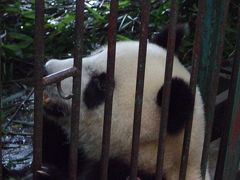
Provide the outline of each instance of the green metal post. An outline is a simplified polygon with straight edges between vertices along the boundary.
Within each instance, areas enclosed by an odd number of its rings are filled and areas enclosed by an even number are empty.
[[[204,144],[203,148],[202,161],[201,163],[203,179],[205,178],[207,164],[209,148],[212,130],[213,121],[215,109],[215,104],[218,85],[219,79],[219,74],[222,55],[224,38],[224,33],[229,2],[229,0],[206,0],[206,14],[204,18],[204,24],[202,38],[203,38],[202,45],[202,55],[200,59],[200,68],[199,81],[200,89],[202,93],[205,104],[206,114],[206,126]]]
[[[240,158],[240,9],[239,7],[238,31],[236,52],[234,61],[232,74],[231,81],[231,86],[229,91],[229,95],[227,105],[227,109],[223,133],[222,134],[220,149],[215,177],[215,180],[235,180]]]
[[[2,55],[1,43],[2,45],[1,40],[1,36],[0,38],[0,180],[2,180],[2,148],[1,137],[2,133],[1,131],[2,115],[2,105],[1,101],[2,93],[2,71],[1,73],[2,68],[1,53]]]
[[[201,43],[202,43],[201,47],[202,47],[200,60],[199,65],[198,85],[199,85],[201,93],[204,99],[205,99],[207,92],[208,83],[206,79],[209,77],[209,63],[210,50],[212,45],[211,41],[210,41],[213,30],[212,28],[213,4],[213,0],[203,0],[205,5],[204,9],[205,11],[202,30],[201,36],[202,34],[202,39]]]

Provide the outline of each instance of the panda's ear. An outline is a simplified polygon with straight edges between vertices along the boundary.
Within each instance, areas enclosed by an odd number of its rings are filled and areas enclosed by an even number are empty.
[[[84,91],[83,96],[83,100],[88,109],[92,109],[98,106],[103,103],[104,103],[106,94],[106,75],[107,77],[106,73],[102,73],[100,74],[94,75],[90,80],[87,85],[85,90]]]
[[[189,86],[186,82],[179,78],[174,78],[172,79],[171,90],[168,119],[167,132],[170,134],[175,134],[181,131],[184,127],[186,122],[190,120],[193,110],[193,106],[194,98],[192,94],[191,90]],[[161,87],[157,95],[157,103],[160,107],[162,104],[162,99],[163,87]]]
[[[183,40],[184,35],[187,35],[189,32],[189,26],[186,22],[185,24],[177,24],[176,29],[176,38],[175,47],[175,51],[177,51],[181,44],[182,38]],[[168,36],[169,26],[168,26],[163,29],[163,30],[158,33],[156,33],[152,40],[153,42],[154,43],[164,48],[167,48],[167,44]]]

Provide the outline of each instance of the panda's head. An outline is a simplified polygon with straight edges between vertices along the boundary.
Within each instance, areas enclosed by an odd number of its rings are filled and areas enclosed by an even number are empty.
[[[82,95],[81,93],[82,100],[81,107],[90,111],[100,107],[104,104],[106,93],[106,83],[107,75],[106,70],[107,52],[107,48],[103,47],[96,51],[89,57],[83,58],[82,69]],[[138,52],[138,42],[117,42],[116,72],[115,77],[120,80],[114,81],[118,84],[114,90],[119,88],[124,88],[127,92],[131,87],[135,87],[135,83],[131,80],[135,79],[136,65],[137,58]],[[70,108],[71,100],[65,100],[60,97],[57,91],[56,84],[45,87],[44,98],[44,106],[48,116],[55,118],[56,117],[64,117],[70,115]],[[148,51],[153,51],[153,56],[159,55],[159,61],[165,61],[166,51],[164,50],[167,46],[167,42],[168,28],[164,28],[161,32],[156,35],[152,40],[155,43],[163,48],[154,47],[152,43]],[[46,75],[52,74],[71,67],[73,66],[73,58],[65,59],[64,60],[54,59],[48,61],[45,65],[45,69]],[[185,24],[178,24],[176,34],[176,45],[175,49],[177,50],[180,45],[182,38],[188,31],[188,26]],[[68,95],[72,93],[72,78],[67,78],[61,82],[62,88],[64,93]],[[129,81],[121,86],[118,81]],[[127,97],[129,93],[125,92],[124,96]],[[150,52],[149,58],[152,58]],[[130,68],[130,72],[126,71]],[[124,92],[124,89],[120,90]],[[133,72],[135,73],[128,73]]]
[[[106,59],[103,57],[99,57],[98,58],[99,54],[88,57],[90,58],[83,58],[82,68],[81,101],[81,107],[83,110],[87,110],[91,111],[98,108],[103,104],[105,100],[106,90]],[[46,87],[44,91],[44,108],[48,116],[52,118],[57,118],[66,117],[70,116],[71,100],[65,99],[60,96],[58,92],[56,83]],[[65,69],[73,67],[73,58],[61,60],[55,59],[50,60],[45,64],[44,69],[47,75],[61,71]],[[65,95],[69,95],[72,94],[72,77],[67,78],[61,81],[61,87]]]
[[[133,41],[127,41],[123,42],[117,42],[116,47],[116,53],[113,100],[112,121],[112,138],[111,142],[114,150],[120,149],[122,151],[131,147],[132,126],[133,122],[134,108],[136,85],[136,79],[138,59],[139,42]],[[94,149],[95,145],[101,146],[102,129],[98,129],[103,126],[104,104],[106,95],[107,77],[106,69],[107,63],[107,48],[103,47],[100,51],[83,59],[82,64],[81,104],[80,129],[80,141],[85,144],[88,142],[89,149]],[[161,118],[161,109],[162,88],[164,80],[166,57],[166,52],[165,48],[155,44],[148,43],[147,49],[144,90],[141,133],[141,139],[142,143],[156,140],[158,135],[159,122]],[[192,96],[188,85],[190,74],[175,56],[173,68],[173,79],[172,83],[173,87],[170,106],[170,112],[168,132],[173,133],[177,133],[183,129],[184,124],[192,110],[190,106],[192,103]],[[62,125],[68,129],[71,105],[71,100],[62,99],[58,94],[56,84],[45,87],[44,98],[44,108],[46,113],[50,118],[55,119]],[[45,66],[46,73],[51,74],[73,66],[73,59],[58,60],[54,59],[47,62]],[[62,88],[65,94],[72,94],[72,78],[67,78],[61,82]],[[175,119],[179,119],[176,124]],[[122,143],[123,147],[119,148]]]

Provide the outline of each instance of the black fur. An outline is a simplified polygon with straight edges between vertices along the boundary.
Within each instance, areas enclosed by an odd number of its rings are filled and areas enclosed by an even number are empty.
[[[66,180],[67,178],[68,163],[69,153],[69,141],[66,134],[62,128],[54,122],[45,118],[44,117],[43,124],[43,167],[39,172],[39,178],[37,179],[44,180]],[[80,148],[78,151],[78,156],[79,172],[82,171],[83,167],[85,167],[88,161],[87,160],[85,156],[83,151]]]
[[[152,41],[160,46],[164,48],[167,48],[168,34],[169,28],[167,27],[165,28],[160,32],[156,34]],[[177,24],[176,29],[176,36],[175,47],[175,51],[177,51],[181,44],[181,42],[185,34],[186,30],[186,25],[184,24]]]
[[[55,123],[49,120],[44,119],[43,124],[43,166],[41,170],[39,170],[38,176],[38,180],[67,180],[68,159],[69,151],[69,146],[67,137],[62,128]],[[100,174],[100,161],[94,161],[86,158],[83,151],[80,148],[78,151],[78,180],[99,180]],[[116,159],[109,159],[108,180],[127,180],[127,178],[130,174],[130,166],[120,160]],[[153,180],[155,176],[142,171],[138,171],[138,177],[142,180]]]
[[[191,90],[187,83],[185,82],[181,79],[177,78],[173,78],[172,80],[171,91],[168,120],[167,131],[170,134],[174,134],[178,133],[181,129],[183,129],[186,122],[190,120],[193,110],[193,106],[194,98],[191,92]],[[161,87],[157,95],[157,103],[160,107],[162,103],[162,99],[163,87]]]
[[[58,168],[60,169],[64,169],[68,167],[68,162],[64,160],[67,159],[69,150],[68,149],[68,141],[67,136],[60,126],[58,125],[54,122],[50,120],[44,119],[43,122],[43,163],[46,164],[57,164]]]
[[[68,105],[64,103],[56,102],[53,101],[49,103],[43,107],[44,109],[44,113],[48,114],[50,117],[50,115],[57,118],[68,116],[70,115],[70,111]]]
[[[109,162],[108,176],[108,180],[127,180],[130,175],[130,166],[122,161],[117,159],[110,159]],[[100,176],[100,164],[102,164],[98,161],[86,167],[86,171],[84,171],[85,173],[80,174],[79,180],[98,180]],[[141,180],[153,180],[155,179],[155,175],[154,174],[150,174],[143,171],[138,171],[138,178]],[[163,177],[163,180],[165,180],[165,177]]]
[[[83,95],[83,100],[86,105],[89,109],[91,109],[95,108],[103,103],[104,103],[106,95],[106,73],[103,73],[99,75],[94,75],[91,79],[86,87],[86,88]]]

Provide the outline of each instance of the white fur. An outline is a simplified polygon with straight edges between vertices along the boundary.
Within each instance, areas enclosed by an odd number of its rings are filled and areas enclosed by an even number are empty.
[[[131,41],[126,42],[118,42],[116,46],[115,88],[114,90],[112,120],[111,139],[111,157],[120,157],[128,163],[130,159],[132,130],[136,81],[137,66],[139,42]],[[166,59],[166,50],[154,44],[148,43],[147,50],[145,77],[142,118],[140,141],[139,168],[151,172],[155,172],[157,151],[157,143],[159,131],[160,117],[160,108],[156,103],[157,93],[163,84]],[[79,129],[80,133],[79,144],[84,147],[85,151],[90,158],[97,159],[100,157],[103,120],[103,114],[104,104],[93,110],[88,110],[83,101],[81,101],[81,117]],[[194,112],[194,116],[187,174],[187,180],[201,180],[200,169],[200,164],[204,135],[204,128],[205,124],[204,119],[203,103],[198,88],[197,88]],[[174,180],[178,179],[181,156],[183,136],[183,132],[180,132],[178,136],[173,136],[167,135],[164,162],[164,168],[168,180]],[[82,82],[82,93],[83,93],[93,71],[100,72],[106,72],[107,48],[103,48],[101,52],[83,59]],[[73,59],[67,59],[65,60],[51,60],[46,63],[46,68],[49,73],[53,73],[66,68],[72,67]],[[189,83],[190,74],[175,56],[173,68],[173,77],[178,77]],[[71,93],[72,82],[72,78],[68,78],[61,83],[66,94]],[[59,98],[55,90],[50,87],[46,90],[55,98]],[[69,119],[58,122],[63,125],[68,132],[69,130]],[[68,103],[71,107],[71,102],[69,99]]]

